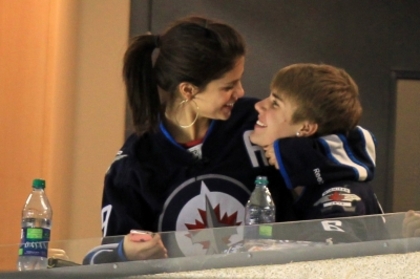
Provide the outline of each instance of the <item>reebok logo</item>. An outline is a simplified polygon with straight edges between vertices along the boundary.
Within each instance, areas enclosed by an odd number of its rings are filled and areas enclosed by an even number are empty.
[[[320,169],[318,168],[317,168],[313,170],[314,173],[317,181],[319,185],[325,184],[324,183],[324,181],[321,175]]]

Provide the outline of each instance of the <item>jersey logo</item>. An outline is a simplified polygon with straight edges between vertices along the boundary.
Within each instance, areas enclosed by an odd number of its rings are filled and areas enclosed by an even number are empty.
[[[314,203],[313,206],[317,206],[322,204],[323,211],[331,209],[333,206],[337,206],[342,207],[343,210],[347,212],[355,212],[355,206],[353,206],[353,202],[361,201],[360,197],[356,195],[351,193],[349,189],[344,187],[334,187],[328,190],[323,193],[321,198]]]
[[[196,219],[194,224],[184,224],[190,230],[208,228],[214,228],[219,227],[240,225],[242,222],[237,220],[237,216],[238,212],[235,212],[231,215],[227,215],[226,213],[222,216],[220,216],[220,203],[214,208],[211,204],[207,195],[205,196],[206,206],[205,210],[197,209],[200,215],[202,221]]]
[[[192,231],[184,236],[190,237],[192,244],[201,244],[207,255],[218,254],[227,249],[230,242],[229,240],[232,235],[237,234],[236,228],[228,228],[230,229],[217,230],[213,231],[207,230],[200,230]],[[221,204],[219,204],[213,209],[207,196],[206,197],[206,211],[199,209],[203,222],[196,220],[196,224],[184,224],[191,230],[198,228],[213,228],[239,225],[243,222],[238,222],[236,217],[238,212],[228,216],[225,214],[221,219],[219,209]]]
[[[327,220],[325,221],[321,221],[321,224],[324,230],[327,231],[333,231],[346,232],[340,227],[342,226],[342,222],[338,220]]]
[[[194,157],[200,159],[202,159],[202,146],[203,144],[201,143],[199,144],[198,144],[194,146],[189,148],[188,151],[193,154]]]
[[[243,234],[243,227],[234,227],[243,224],[244,216],[244,207],[250,195],[250,191],[240,182],[227,176],[219,175],[205,175],[190,179],[181,184],[168,198],[159,219],[159,231],[175,231],[174,238],[171,242],[176,244],[178,251],[185,256],[217,254],[228,248],[229,244],[242,240]],[[219,228],[221,227],[229,227],[222,230],[207,230],[207,228]]]
[[[322,177],[321,172],[319,168],[314,168],[316,169],[313,169],[314,174],[319,185],[325,184],[324,183],[324,181]]]

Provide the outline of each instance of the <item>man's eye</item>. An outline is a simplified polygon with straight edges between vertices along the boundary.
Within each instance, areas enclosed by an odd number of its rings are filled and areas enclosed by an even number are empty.
[[[272,101],[272,107],[278,107],[278,105],[277,101]]]
[[[224,90],[227,91],[234,89],[233,88],[233,86],[228,86],[230,87],[225,87]]]

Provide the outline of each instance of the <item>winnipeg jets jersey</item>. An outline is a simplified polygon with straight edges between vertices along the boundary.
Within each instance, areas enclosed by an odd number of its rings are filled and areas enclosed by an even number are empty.
[[[339,181],[347,180],[360,182],[364,182],[372,180],[374,176],[376,153],[376,141],[374,136],[368,131],[359,126],[346,135],[342,134],[335,134],[314,138],[288,138],[277,140],[274,144],[274,148],[277,160],[280,168],[280,172],[288,188],[292,189],[298,186],[306,186],[325,185]]]
[[[131,229],[141,229],[151,231],[180,231],[241,225],[244,219],[244,207],[254,187],[254,181],[257,175],[267,175],[269,182],[269,188],[276,205],[276,221],[321,219],[302,228],[298,233],[286,229],[294,226],[285,226],[273,233],[277,239],[324,241],[333,236],[335,242],[359,241],[372,239],[370,232],[385,231],[381,217],[372,222],[341,220],[336,218],[383,213],[368,181],[373,178],[375,166],[375,140],[369,132],[360,127],[346,135],[332,135],[321,138],[304,138],[282,139],[275,142],[276,157],[280,166],[280,171],[268,165],[262,150],[249,141],[249,134],[258,118],[254,107],[256,99],[242,98],[236,104],[228,121],[213,121],[200,149],[190,152],[175,142],[162,124],[156,134],[149,133],[139,137],[132,135],[117,154],[105,177],[102,216],[104,236],[126,235]],[[110,243],[93,249],[85,258],[85,263],[113,262],[126,260],[121,243]],[[192,239],[186,234],[180,234],[174,239],[163,239],[170,256],[188,256],[207,252],[201,247],[199,252],[194,250]],[[289,189],[304,185],[305,190],[294,202]],[[231,243],[235,242],[235,229],[228,238]]]
[[[299,186],[303,186],[303,191],[297,198],[294,205],[297,220],[325,219],[316,224],[312,222],[310,230],[303,232],[297,237],[301,240],[323,240],[334,237],[334,241],[342,242],[378,239],[385,239],[388,235],[383,219],[380,215],[383,211],[370,183],[374,176],[376,152],[376,140],[370,132],[359,126],[347,134],[336,134],[315,138],[290,138],[277,140],[274,145],[275,154],[280,168],[280,172],[288,188],[293,189]],[[353,217],[362,215],[377,215],[379,217],[353,220],[349,219],[339,220],[343,217]],[[283,237],[288,237],[286,232],[281,232]]]
[[[103,236],[125,235],[132,229],[141,229],[155,232],[164,231],[181,231],[214,227],[243,225],[245,205],[254,187],[254,180],[260,174],[268,177],[270,191],[277,207],[276,221],[286,221],[295,219],[292,206],[293,198],[290,192],[285,186],[279,173],[267,163],[263,150],[250,142],[249,135],[257,119],[257,113],[253,107],[257,99],[243,98],[237,101],[228,120],[212,122],[201,146],[200,156],[187,150],[176,142],[162,124],[156,133],[147,133],[140,137],[133,135],[129,137],[115,158],[106,175],[103,195],[102,214]]]

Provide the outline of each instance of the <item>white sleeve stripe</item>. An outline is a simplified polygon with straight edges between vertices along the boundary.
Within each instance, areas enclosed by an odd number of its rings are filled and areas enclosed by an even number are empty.
[[[353,162],[359,166],[363,167],[366,171],[368,177],[370,174],[370,170],[368,166],[366,164],[355,157],[351,148],[347,141],[347,138],[343,135],[339,134],[338,136],[342,141],[344,145],[345,151],[346,151],[348,156],[352,161]],[[365,143],[364,139],[363,142]],[[362,181],[364,180],[359,180]]]
[[[337,135],[329,135],[320,138],[320,140],[324,145],[324,146],[329,148],[328,152],[327,157],[328,156],[336,162],[340,164],[345,165],[351,167],[355,171],[356,177],[359,181],[363,181],[367,179],[368,175],[368,171],[365,167],[360,165],[356,163],[349,157],[342,141]]]
[[[365,141],[365,145],[366,153],[369,157],[374,166],[376,166],[376,156],[375,143],[372,134],[368,131],[359,126],[357,126],[357,128],[359,131],[359,132],[363,134],[363,137]]]

